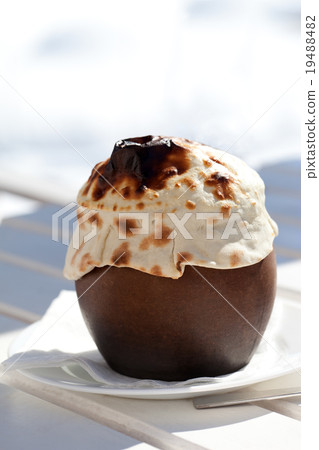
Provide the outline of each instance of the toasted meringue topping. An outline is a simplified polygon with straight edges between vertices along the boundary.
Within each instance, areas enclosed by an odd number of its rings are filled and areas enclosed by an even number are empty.
[[[94,167],[90,177],[81,189],[77,199],[80,206],[95,211],[90,220],[82,222],[75,231],[79,245],[75,246],[70,243],[64,273],[68,279],[77,279],[95,268],[113,264],[119,267],[130,267],[157,276],[176,278],[182,277],[186,264],[222,269],[241,267],[257,263],[272,251],[274,238],[278,233],[277,226],[269,216],[265,208],[264,183],[256,172],[239,159],[229,154],[202,144],[179,138],[154,136],[146,136],[118,141],[110,158]]]

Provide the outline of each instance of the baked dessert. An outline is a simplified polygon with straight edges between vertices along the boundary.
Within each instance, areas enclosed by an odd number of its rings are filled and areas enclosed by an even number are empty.
[[[267,213],[265,206],[264,185],[258,174],[238,158],[205,145],[179,138],[153,136],[126,139],[117,142],[109,159],[96,165],[90,177],[78,194],[79,216],[90,210],[89,219],[80,222],[75,232],[79,238],[79,246],[69,245],[64,273],[67,278],[75,281],[80,307],[86,323],[101,353],[112,368],[131,377],[169,380],[180,380],[202,376],[216,376],[236,371],[248,363],[259,343],[270,317],[275,296],[276,280],[276,264],[272,241],[277,234],[277,226]],[[92,235],[92,223],[97,229]]]

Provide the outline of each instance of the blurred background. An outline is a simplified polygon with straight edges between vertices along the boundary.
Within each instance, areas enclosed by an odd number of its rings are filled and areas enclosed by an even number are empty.
[[[270,213],[279,224],[280,234],[276,241],[278,261],[282,263],[298,260],[300,253],[299,70],[300,8],[298,0],[150,0],[66,1],[12,0],[3,4],[0,19],[0,185],[0,216],[3,220],[0,232],[0,260],[3,264],[3,275],[15,258],[36,259],[61,269],[66,249],[64,245],[49,241],[51,216],[58,207],[75,199],[77,191],[89,175],[93,165],[109,156],[116,140],[127,137],[151,134],[176,135],[200,141],[239,156],[259,171],[266,184],[267,204]],[[38,241],[39,233],[46,236],[46,243]],[[24,245],[17,244],[17,229],[22,240]]]

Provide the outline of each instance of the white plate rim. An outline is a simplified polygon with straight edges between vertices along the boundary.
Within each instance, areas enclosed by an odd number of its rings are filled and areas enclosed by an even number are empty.
[[[277,370],[271,373],[244,380],[234,380],[227,383],[227,378],[225,378],[226,382],[212,383],[207,383],[189,386],[152,388],[125,388],[109,387],[105,386],[101,383],[96,382],[96,385],[91,385],[85,380],[73,376],[77,382],[65,380],[65,377],[71,376],[61,367],[54,369],[59,369],[63,375],[64,379],[54,379],[39,375],[32,369],[19,369],[18,372],[31,379],[44,384],[78,392],[107,395],[119,397],[143,399],[178,399],[218,393],[218,394],[239,389],[261,382],[266,381],[282,376],[290,374],[300,369],[300,366]],[[8,349],[8,356],[15,354],[30,334],[39,323],[35,322],[24,329],[12,341]],[[286,299],[281,299],[283,305],[287,304],[300,310],[300,303]],[[42,369],[50,370],[50,367]],[[36,369],[41,370],[41,368]]]

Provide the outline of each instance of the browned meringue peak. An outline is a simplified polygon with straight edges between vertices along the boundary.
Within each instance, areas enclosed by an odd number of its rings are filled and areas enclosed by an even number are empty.
[[[118,141],[115,145],[111,157],[95,166],[87,182],[80,191],[78,198],[79,204],[91,208],[107,210],[118,210],[136,205],[137,209],[143,209],[142,204],[144,200],[150,200],[158,198],[162,190],[170,190],[173,186],[176,190],[183,185],[187,188],[195,188],[197,182],[187,175],[195,168],[209,169],[211,165],[223,169],[221,174],[217,169],[208,179],[203,171],[198,177],[203,178],[208,186],[215,186],[214,191],[217,197],[231,197],[231,185],[233,181],[232,172],[222,161],[217,160],[211,152],[210,147],[181,138],[154,136],[137,137]],[[172,179],[175,183],[172,187]]]

